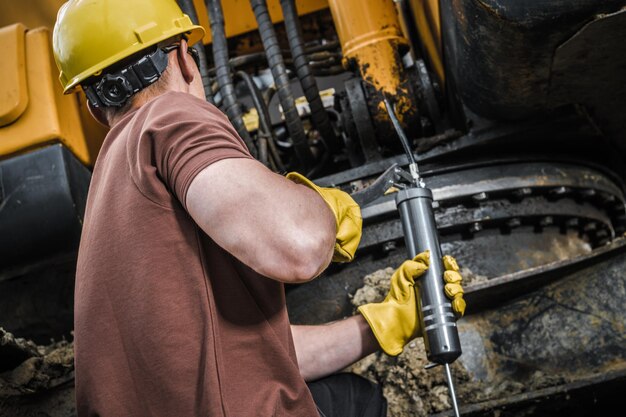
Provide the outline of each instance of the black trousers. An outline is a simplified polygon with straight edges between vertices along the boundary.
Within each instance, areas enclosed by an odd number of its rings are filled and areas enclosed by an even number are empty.
[[[321,417],[387,417],[387,402],[379,385],[357,375],[349,373],[339,373],[307,384],[311,392]]]

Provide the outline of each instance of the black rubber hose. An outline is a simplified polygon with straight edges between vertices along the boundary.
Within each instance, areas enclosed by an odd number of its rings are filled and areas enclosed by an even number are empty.
[[[314,162],[314,158],[308,143],[306,135],[295,104],[295,101],[289,83],[289,79],[278,42],[265,0],[249,0],[256,18],[259,29],[260,36],[263,43],[269,65],[276,85],[280,104],[281,104],[286,123],[287,129],[293,142],[294,150],[299,161],[305,170],[312,168]]]
[[[224,19],[220,0],[206,0],[206,6],[208,11],[211,29],[214,61],[216,74],[216,80],[219,87],[219,91],[222,97],[222,102],[225,112],[238,133],[244,141],[252,155],[256,158],[259,156],[255,145],[247,130],[243,121],[243,115],[236,97],[229,62],[227,41],[224,26]]]
[[[261,129],[267,139],[269,149],[275,164],[278,171],[283,172],[285,168],[275,143],[276,139],[272,129],[270,114],[266,103],[260,91],[249,74],[243,71],[238,71],[234,74],[243,80],[247,87],[254,105],[257,110]]]
[[[199,69],[202,79],[206,99],[209,103],[214,104],[213,97],[211,93],[211,82],[209,74],[209,69],[206,58],[206,51],[201,41],[192,47],[198,52],[199,62]],[[178,0],[178,3],[182,11],[189,16],[192,22],[197,25],[199,24],[197,13],[192,0]]]
[[[295,69],[302,88],[311,110],[311,120],[321,135],[327,146],[332,151],[337,150],[339,142],[326,111],[323,105],[315,79],[309,66],[302,39],[302,33],[297,10],[296,5],[294,0],[281,0],[280,2],[283,13],[286,32]]]

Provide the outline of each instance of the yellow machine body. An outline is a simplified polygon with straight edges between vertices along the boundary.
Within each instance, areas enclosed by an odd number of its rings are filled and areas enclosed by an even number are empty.
[[[26,65],[25,36],[25,27],[19,23],[14,25],[0,29],[0,43],[5,55],[5,59],[0,62],[0,76],[3,81],[2,88],[3,92],[2,97],[4,98],[0,103],[0,126],[8,125],[16,120],[23,113],[27,106],[28,102],[28,95],[25,69]]]
[[[83,94],[61,98],[55,65],[51,65],[50,36],[46,29],[29,30],[25,27],[45,26],[52,29],[58,10],[65,0],[23,0],[0,5],[0,27],[20,23],[2,35],[3,49],[8,52],[0,67],[1,75],[12,82],[3,83],[3,98],[0,104],[0,158],[52,142],[64,143],[85,165],[93,164],[105,133],[104,129],[95,123],[87,112]],[[298,14],[304,15],[330,8],[342,49],[344,66],[358,73],[370,88],[381,94],[370,103],[373,118],[383,123],[388,119],[380,98],[385,94],[395,97],[399,114],[409,114],[414,106],[398,50],[408,49],[409,43],[405,35],[393,0],[297,0]],[[443,66],[441,58],[441,40],[438,2],[434,0],[410,0],[414,19],[420,32],[424,49],[439,81],[443,82]],[[244,35],[257,30],[257,24],[248,0],[222,0],[227,38]],[[204,44],[211,44],[211,32],[204,0],[193,0],[200,24],[205,30]],[[281,22],[283,18],[279,0],[268,0],[269,14],[275,23]]]
[[[21,0],[19,1],[4,1],[0,6],[0,27],[19,22],[29,27],[45,26],[51,29],[55,22],[58,10],[66,0]],[[257,29],[257,24],[253,13],[249,5],[249,0],[222,0],[222,4],[226,23],[226,33],[227,37],[237,36]],[[206,34],[202,41],[206,44],[211,43],[211,36],[207,11],[204,0],[192,0],[198,14],[199,23],[205,28]],[[328,8],[328,0],[297,0],[298,11],[302,15]],[[281,22],[283,18],[279,0],[267,0],[268,6],[271,18],[276,23]]]
[[[445,81],[442,53],[441,21],[439,4],[439,0],[409,0],[411,7],[412,17],[418,30],[424,54],[436,76],[439,82],[443,85]]]
[[[58,72],[52,58],[50,32],[45,28],[29,30],[22,24],[15,24],[0,29],[0,48],[8,53],[0,66],[0,76],[3,81],[0,85],[0,97],[4,97],[0,103],[0,158],[56,142],[62,143],[86,165],[93,164],[103,136],[103,131],[97,128],[95,124],[82,108],[76,95],[64,96],[58,80]]]
[[[357,70],[365,81],[373,86],[375,90],[396,98],[400,114],[404,114],[405,108],[411,104],[407,100],[408,92],[403,84],[404,79],[401,58],[398,51],[399,45],[408,45],[408,41],[403,35],[397,13],[392,0],[330,0],[329,4],[343,52],[344,66],[348,69]],[[378,114],[373,117],[387,119],[386,112],[381,102]]]
[[[249,0],[222,0],[222,6],[224,15],[226,36],[229,38],[247,33],[258,29],[256,20],[250,5]],[[193,0],[194,5],[198,14],[199,24],[203,26],[206,30],[205,36],[202,41],[206,44],[211,44],[211,35],[208,14],[204,0]],[[303,15],[328,8],[328,0],[296,0],[299,14]],[[282,11],[280,5],[280,0],[268,0],[267,3],[271,19],[275,24],[283,21]]]

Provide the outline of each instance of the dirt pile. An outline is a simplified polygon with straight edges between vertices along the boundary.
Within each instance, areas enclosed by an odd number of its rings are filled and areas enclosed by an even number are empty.
[[[426,416],[428,414],[447,410],[451,408],[451,404],[443,370],[439,367],[432,369],[424,369],[428,362],[425,355],[423,342],[420,338],[409,344],[398,357],[390,357],[383,353],[375,353],[352,365],[348,370],[382,384],[383,392],[388,401],[388,417]],[[469,377],[461,366],[453,363],[452,370],[457,386],[468,381]]]
[[[383,301],[389,289],[391,277],[396,269],[388,267],[366,275],[363,279],[363,286],[356,291],[351,297],[352,304],[356,307],[364,304]],[[473,273],[470,269],[461,267],[460,273],[463,277],[463,285],[465,286],[488,281],[488,277]]]
[[[30,394],[47,390],[73,379],[74,362],[73,343],[65,341],[54,342],[46,346],[39,346],[30,341],[15,337],[0,327],[0,351],[2,360],[0,364],[0,397],[10,397],[25,394]]]
[[[372,354],[351,366],[348,370],[382,384],[384,394],[388,401],[388,417],[425,416],[430,413],[447,410],[451,407],[448,391],[444,375],[441,368],[426,370],[425,367],[428,363],[424,351],[423,339],[416,339],[407,346],[402,354],[396,357],[391,357],[383,353]],[[387,294],[394,269],[389,267],[375,272],[364,277],[364,286],[356,291],[352,298],[352,302],[355,307],[368,303],[382,301]],[[470,379],[461,367],[454,364],[453,371],[457,381]]]
[[[388,417],[424,416],[452,409],[443,368],[424,369],[428,364],[422,339],[418,338],[407,345],[403,353],[396,357],[391,357],[381,352],[370,355],[346,369],[381,384],[388,403]],[[473,379],[462,365],[460,360],[451,365],[458,401],[461,406],[504,397],[559,384],[564,382],[563,378],[547,375],[539,371],[524,380],[524,383],[504,378],[488,384]],[[364,277],[362,288],[358,289],[350,300],[355,308],[363,304],[382,301],[387,294],[394,268],[384,268]],[[464,284],[482,282],[488,278],[472,274],[470,270],[463,271]]]

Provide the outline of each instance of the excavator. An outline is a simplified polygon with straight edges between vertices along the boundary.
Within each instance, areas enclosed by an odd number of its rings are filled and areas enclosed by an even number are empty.
[[[434,215],[443,252],[454,255],[464,270],[467,313],[457,324],[463,353],[453,364],[460,414],[476,416],[602,415],[621,408],[626,377],[626,145],[626,0],[177,0],[184,13],[207,30],[204,39],[196,45],[206,98],[226,114],[254,157],[276,172],[300,171],[319,185],[336,187],[353,194],[367,190],[390,166],[407,167],[414,159],[433,194]],[[75,264],[91,171],[107,131],[88,115],[83,91],[63,96],[52,54],[51,31],[63,0],[1,0],[0,11],[0,259],[0,416],[74,416],[72,362],[60,359],[49,346],[68,346],[71,353]],[[316,281],[287,288],[288,309],[292,323],[317,324],[353,315],[358,296],[376,290],[376,275],[406,258],[405,232],[392,194],[382,194],[362,205],[363,235],[354,263],[332,266]],[[388,395],[390,416],[454,415],[450,403],[431,401],[442,381],[424,379],[423,348],[418,344],[394,360],[381,354],[352,369],[379,381]],[[408,156],[398,138],[398,125],[410,148]]]

